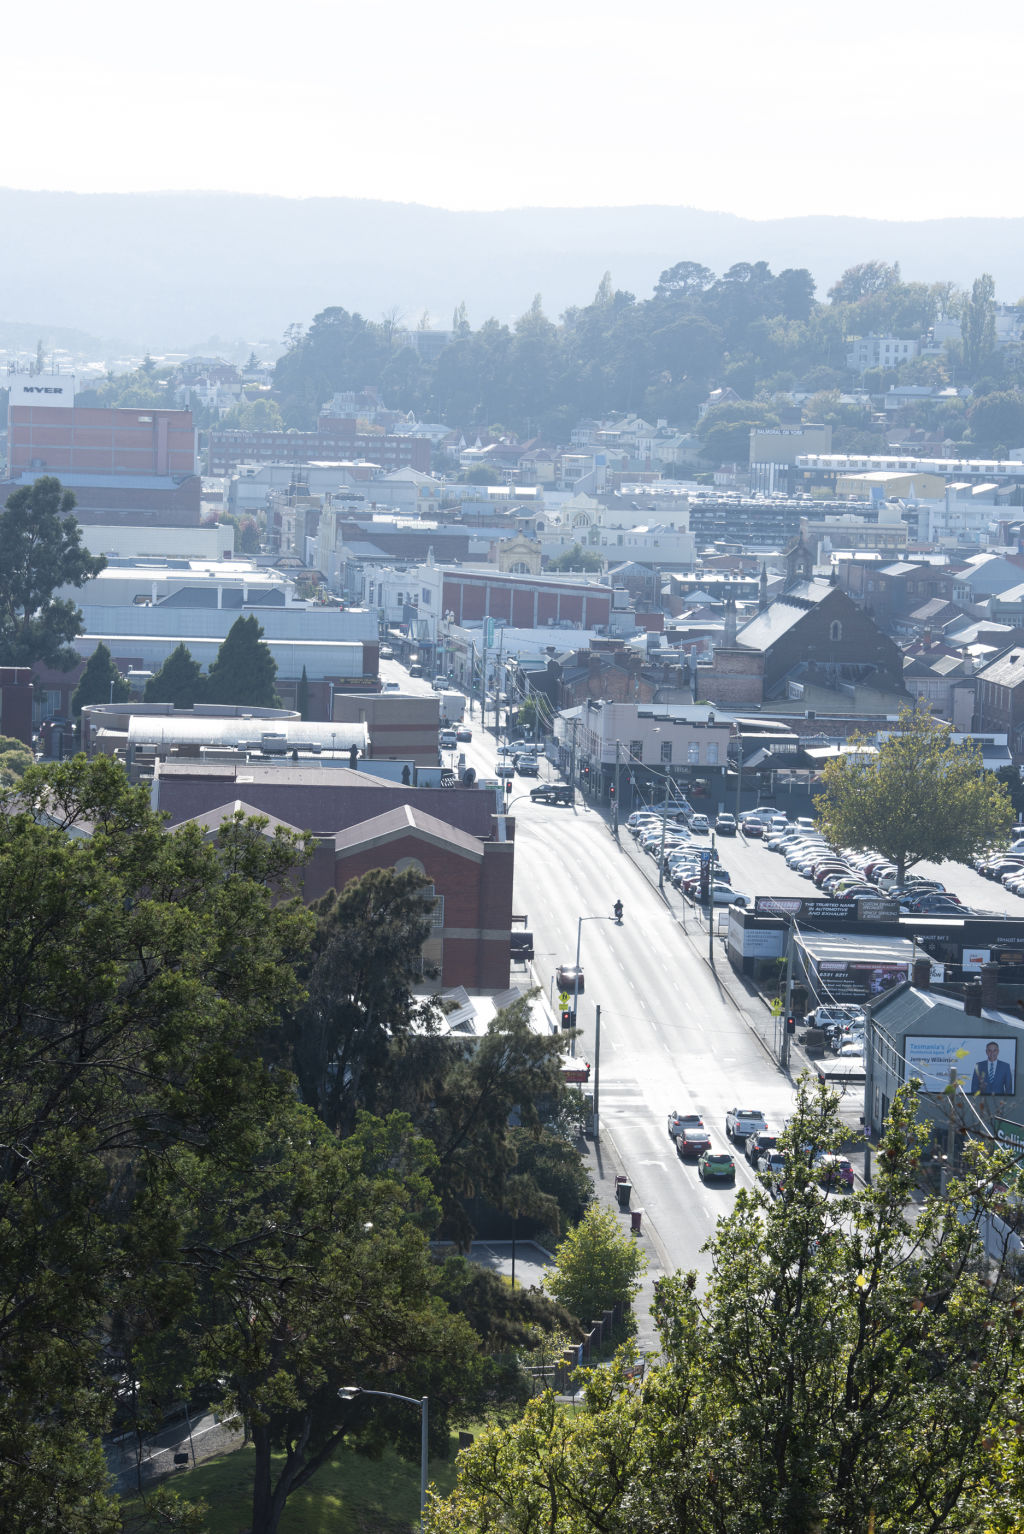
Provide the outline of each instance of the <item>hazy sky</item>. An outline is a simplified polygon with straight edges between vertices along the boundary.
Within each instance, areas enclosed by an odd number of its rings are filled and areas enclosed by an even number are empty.
[[[818,212],[897,217],[1024,214],[1024,186],[1017,159],[1020,110],[1014,63],[1021,27],[1019,3],[993,0],[978,10],[957,0],[906,0],[882,9],[786,0],[569,4],[567,0],[525,0],[497,7],[462,1],[248,0],[139,4],[137,0],[52,0],[46,5],[6,8],[0,185],[80,191],[195,189],[380,198],[462,209],[680,203],[757,217]]]

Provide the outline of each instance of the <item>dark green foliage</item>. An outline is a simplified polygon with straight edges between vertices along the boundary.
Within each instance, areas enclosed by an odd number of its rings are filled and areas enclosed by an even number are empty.
[[[303,1097],[337,1133],[351,1133],[359,1109],[373,1110],[397,1102],[389,1082],[392,1043],[407,1037],[419,1013],[409,989],[418,977],[423,945],[430,932],[432,899],[424,897],[430,881],[418,872],[379,869],[349,883],[341,892],[331,891],[314,905],[316,933],[304,974],[307,996],[285,1031]]]
[[[967,295],[950,283],[903,282],[898,265],[875,260],[848,269],[820,303],[810,271],[792,267],[775,274],[765,261],[738,262],[720,276],[696,262],[680,261],[662,273],[649,299],[616,289],[606,272],[590,305],[567,308],[556,325],[544,313],[539,296],[511,328],[492,318],[473,331],[460,312],[451,342],[428,364],[411,347],[399,350],[394,316],[375,323],[333,307],[316,316],[307,333],[293,326],[274,381],[288,425],[310,427],[322,402],[334,390],[376,385],[395,407],[483,433],[497,420],[524,438],[538,433],[564,440],[578,418],[636,411],[653,423],[660,417],[689,430],[711,388],[726,385],[750,400],[775,390],[848,388],[852,377],[845,367],[849,337],[876,333],[921,337],[938,317],[961,316],[964,339],[950,346],[951,362],[962,361],[963,381],[975,384],[1012,370],[1005,355],[995,350],[991,278],[980,277]],[[919,359],[877,387],[894,382],[947,383],[946,359]],[[736,439],[718,440],[709,430],[708,445],[712,457],[742,458]],[[834,442],[837,450],[881,451],[885,442],[867,430],[865,440]],[[924,420],[933,404],[920,406]]]
[[[240,817],[209,841],[194,826],[167,833],[150,810],[146,787],[130,788],[121,768],[101,756],[88,765],[82,757],[45,769],[33,766],[13,794],[0,799],[0,1071],[0,1377],[0,1486],[5,1528],[16,1532],[106,1529],[105,1477],[96,1438],[112,1419],[113,1379],[101,1369],[107,1325],[127,1344],[137,1331],[135,1285],[158,1279],[174,1255],[186,1188],[180,1184],[170,1211],[150,1205],[166,1161],[185,1145],[197,1156],[215,1159],[245,1139],[245,1124],[266,1119],[289,1092],[254,1062],[252,1043],[295,989],[290,965],[308,939],[310,918],[286,900],[273,903],[286,871],[305,855],[293,837],[267,837]],[[155,1289],[139,1325],[160,1331],[173,1313],[178,1291],[172,1284]],[[40,824],[31,806],[45,804],[51,824]]]
[[[967,412],[972,439],[977,446],[977,451],[986,456],[995,456],[996,445],[1024,446],[1024,394],[1017,391],[993,391],[975,399]]]
[[[1005,766],[998,769],[995,774],[996,778],[1007,790],[1014,813],[1019,818],[1024,812],[1024,783],[1021,779],[1019,769],[1013,766]]]
[[[144,695],[144,702],[160,702],[171,703],[175,708],[190,709],[205,696],[205,679],[199,666],[184,643],[180,643],[169,655],[160,669],[147,682]]]
[[[0,735],[0,788],[10,787],[14,783],[19,780],[34,762],[32,750],[20,740],[10,736]]]
[[[83,707],[92,704],[127,700],[130,695],[129,683],[114,663],[108,647],[100,642],[88,660],[71,700],[72,713],[76,718],[80,715]]]
[[[302,720],[307,720],[309,716],[309,684],[305,664],[303,666],[297,689],[296,706]]]
[[[431,1052],[413,1047],[412,1054],[419,1054],[418,1100],[409,1110],[418,1128],[435,1146],[438,1159],[434,1182],[443,1208],[442,1233],[463,1245],[472,1239],[473,1227],[465,1205],[477,1197],[510,1214],[527,1218],[556,1236],[578,1206],[580,1190],[578,1183],[569,1190],[570,1209],[566,1211],[558,1202],[566,1187],[551,1165],[545,1166],[541,1155],[532,1169],[523,1142],[540,1142],[579,1105],[579,1093],[565,1087],[561,1075],[562,1042],[557,1036],[539,1035],[530,1027],[525,1002],[519,1002],[495,1016],[485,1036],[470,1050],[434,1052],[434,1071],[428,1075],[423,1055]]]
[[[589,570],[603,570],[605,562],[599,551],[585,549],[577,542],[569,549],[549,560],[546,568],[550,571]]]
[[[281,704],[274,685],[277,667],[269,648],[263,639],[263,631],[254,613],[237,619],[219,648],[217,656],[207,675],[204,702],[243,706],[276,707]]]
[[[82,545],[79,526],[70,514],[76,502],[72,492],[63,490],[58,478],[45,476],[13,492],[0,512],[0,665],[28,667],[39,661],[67,670],[79,659],[70,645],[80,630],[82,614],[72,601],[54,599],[53,592],[64,585],[79,586],[106,567],[104,556],[92,557]]]

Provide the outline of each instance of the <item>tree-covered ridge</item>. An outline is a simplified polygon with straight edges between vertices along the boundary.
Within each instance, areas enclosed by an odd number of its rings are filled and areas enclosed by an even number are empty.
[[[649,299],[615,289],[607,273],[590,304],[566,310],[555,324],[544,312],[540,296],[511,327],[491,317],[473,330],[461,305],[452,319],[452,341],[428,362],[390,317],[373,320],[334,306],[319,313],[305,333],[293,326],[275,372],[275,394],[287,425],[307,429],[334,391],[377,387],[391,407],[466,429],[485,430],[493,426],[565,440],[577,419],[625,411],[690,427],[711,386],[729,387],[745,400],[796,387],[812,393],[849,387],[855,378],[844,366],[850,338],[877,332],[920,338],[939,318],[955,320],[960,332],[943,357],[920,358],[868,383],[884,388],[890,382],[985,384],[986,391],[1017,380],[1021,359],[1016,348],[995,349],[993,281],[983,275],[968,293],[949,283],[903,282],[898,266],[872,261],[848,270],[821,301],[809,271],[799,268],[773,273],[766,262],[738,262],[720,276],[698,263],[683,261],[662,273]]]

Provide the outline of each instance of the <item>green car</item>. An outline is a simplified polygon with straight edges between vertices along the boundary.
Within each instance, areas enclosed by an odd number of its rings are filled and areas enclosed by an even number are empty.
[[[709,1151],[704,1152],[699,1159],[698,1166],[699,1174],[702,1180],[707,1181],[712,1179],[730,1181],[735,1181],[735,1162],[733,1156],[729,1153],[721,1153]]]

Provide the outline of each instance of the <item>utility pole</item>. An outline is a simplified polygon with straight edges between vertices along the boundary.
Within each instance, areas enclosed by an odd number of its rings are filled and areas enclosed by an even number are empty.
[[[738,730],[737,784],[735,815],[738,828],[741,812],[742,779],[743,769],[743,741],[742,732]]]
[[[600,1137],[599,1116],[600,1042],[601,1007],[598,1003],[595,1007],[595,1040],[594,1063],[593,1116],[593,1131],[595,1146],[598,1142]]]
[[[714,946],[713,948],[715,913],[714,890],[715,834],[712,830],[711,837],[711,860],[709,872],[709,900],[708,919],[709,961],[710,965],[713,971],[715,967]]]
[[[798,932],[797,922],[793,920],[790,924],[788,931],[789,936],[785,988],[785,1000],[782,1021],[782,1034],[780,1046],[780,1063],[784,1068],[788,1068],[790,1059],[790,1049],[788,1025],[792,1002],[793,962],[795,943]]]
[[[620,742],[616,739],[615,746],[615,764],[614,777],[613,830],[616,840],[619,841],[619,799],[620,777]]]
[[[659,890],[663,890],[664,884],[664,860],[670,788],[671,780],[666,773],[666,782],[662,821],[662,830],[659,853],[659,877],[658,886]]]

